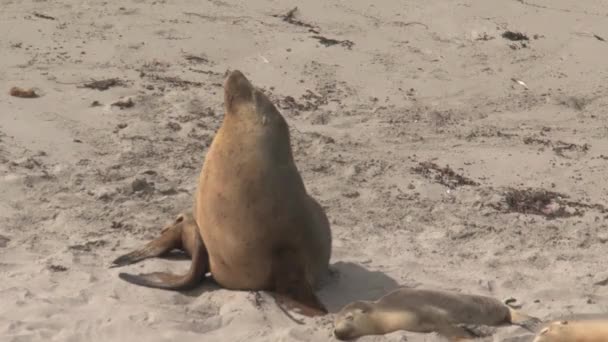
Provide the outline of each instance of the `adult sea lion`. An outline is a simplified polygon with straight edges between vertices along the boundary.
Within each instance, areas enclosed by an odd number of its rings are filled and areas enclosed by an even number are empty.
[[[323,209],[308,193],[293,159],[288,126],[283,117],[265,94],[253,86],[239,70],[230,72],[224,84],[224,97],[225,117],[208,150],[202,167],[194,200],[193,216],[198,234],[190,234],[190,229],[182,229],[180,234],[174,232],[168,237],[167,233],[151,243],[155,252],[176,245],[180,240],[183,245],[191,246],[192,265],[189,273],[181,276],[160,272],[136,275],[121,273],[120,278],[135,284],[151,287],[176,290],[190,288],[199,284],[206,273],[210,272],[215,281],[224,288],[236,290],[270,290],[278,301],[300,308],[307,316],[322,315],[328,312],[313,291],[328,270],[332,240],[329,222]],[[123,263],[133,257],[119,257],[116,262]],[[184,239],[185,231],[190,238]]]

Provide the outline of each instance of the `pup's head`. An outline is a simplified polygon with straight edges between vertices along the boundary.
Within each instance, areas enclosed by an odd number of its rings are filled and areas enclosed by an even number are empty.
[[[336,315],[334,323],[334,336],[340,340],[348,340],[357,338],[366,335],[372,335],[377,334],[377,327],[372,316],[374,309],[371,302],[363,301],[357,301],[347,305],[338,313]]]
[[[564,342],[568,341],[568,337],[563,334],[563,329],[568,326],[568,321],[555,321],[546,327],[541,330],[537,335],[533,341],[534,342]]]

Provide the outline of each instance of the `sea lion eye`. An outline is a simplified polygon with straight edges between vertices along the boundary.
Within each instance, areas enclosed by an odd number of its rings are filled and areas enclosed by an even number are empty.
[[[177,223],[181,223],[183,220],[184,219],[183,215],[179,215],[176,219],[175,223],[176,222]]]

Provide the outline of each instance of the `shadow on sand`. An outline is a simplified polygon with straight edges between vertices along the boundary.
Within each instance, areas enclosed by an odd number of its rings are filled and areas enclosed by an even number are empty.
[[[330,272],[327,277],[316,292],[320,299],[331,313],[337,312],[344,306],[354,301],[361,300],[376,300],[391,291],[400,286],[396,281],[380,271],[369,271],[364,267],[351,262],[336,262],[330,266]],[[190,290],[180,291],[183,295],[190,297],[197,297],[206,292],[212,292],[223,289],[219,284],[217,284],[211,275],[208,273],[202,284]],[[178,261],[188,260],[189,256],[182,252],[177,251],[173,251],[168,254],[158,258],[159,259]],[[180,273],[185,273],[187,269],[183,269]]]
[[[357,264],[349,262],[336,262],[330,266],[331,274],[321,287],[317,293],[324,304],[331,313],[337,312],[344,306],[354,301],[361,300],[375,300],[400,286],[396,281],[382,272],[376,271],[371,271]]]

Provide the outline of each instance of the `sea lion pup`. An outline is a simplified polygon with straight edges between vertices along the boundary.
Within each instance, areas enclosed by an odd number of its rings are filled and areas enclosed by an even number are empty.
[[[590,320],[569,320],[551,322],[548,326],[542,329],[532,342],[604,342],[608,341],[608,320],[604,319],[592,319]]]
[[[224,288],[236,290],[270,290],[277,301],[299,307],[307,316],[322,315],[328,312],[313,290],[328,270],[332,241],[329,223],[324,210],[307,192],[293,159],[288,124],[266,95],[252,85],[240,71],[231,71],[224,84],[224,119],[206,154],[195,195],[193,215],[202,241],[193,252],[192,268],[188,275],[180,277],[165,273],[156,273],[136,275],[120,274],[122,279],[144,286],[179,290],[186,284],[197,283],[205,272],[210,272],[215,281]],[[167,243],[159,243],[166,247]]]
[[[494,298],[483,296],[436,290],[401,288],[385,295],[375,302],[365,301],[358,301],[348,304],[336,315],[335,322],[334,335],[341,340],[347,340],[356,338],[366,335],[381,335],[400,330],[424,333],[436,332],[446,337],[452,341],[458,341],[476,337],[470,330],[458,325],[476,325],[497,326],[509,324],[520,325],[529,330],[540,323],[539,319],[518,312]]]

